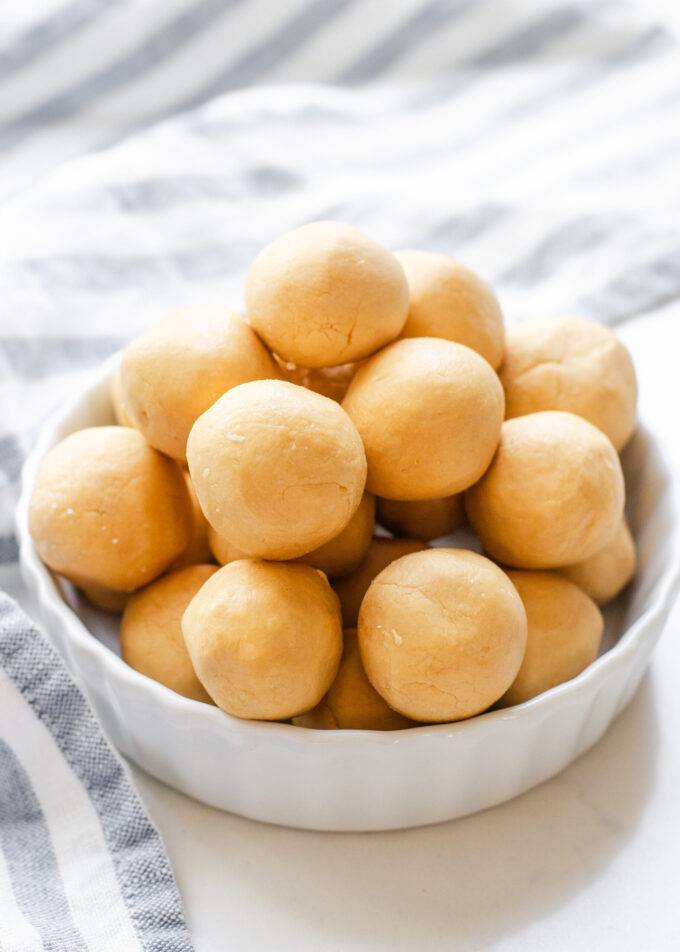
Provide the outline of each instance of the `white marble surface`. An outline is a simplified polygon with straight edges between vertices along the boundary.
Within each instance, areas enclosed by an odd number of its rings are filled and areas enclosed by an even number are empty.
[[[135,770],[138,787],[163,836],[176,873],[197,951],[269,949],[279,952],[416,952],[474,952],[478,950],[571,952],[575,949],[626,952],[676,952],[680,947],[680,909],[676,895],[680,872],[680,606],[675,607],[642,688],[602,741],[560,775],[514,801],[474,816],[425,829],[377,834],[322,834],[275,828],[222,813],[189,800]],[[676,360],[680,343],[680,310],[676,307],[625,327],[623,335],[633,350],[641,383],[641,410],[674,450],[680,471],[680,430],[677,425],[680,389]]]

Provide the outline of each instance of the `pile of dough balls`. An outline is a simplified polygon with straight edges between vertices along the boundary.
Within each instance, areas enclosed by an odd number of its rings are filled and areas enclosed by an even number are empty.
[[[277,239],[259,252],[246,275],[244,316],[219,305],[188,306],[172,312],[129,344],[111,379],[111,423],[71,433],[44,457],[30,504],[30,530],[42,561],[101,610],[121,613],[120,646],[125,663],[192,702],[212,704],[232,716],[324,730],[396,730],[469,718],[495,707],[520,704],[580,674],[597,656],[605,623],[600,609],[620,593],[635,573],[635,544],[624,514],[625,486],[618,453],[635,431],[637,388],[631,356],[610,330],[580,317],[532,319],[506,332],[498,300],[487,281],[447,255],[419,250],[391,252],[355,228],[335,222],[313,222]]]

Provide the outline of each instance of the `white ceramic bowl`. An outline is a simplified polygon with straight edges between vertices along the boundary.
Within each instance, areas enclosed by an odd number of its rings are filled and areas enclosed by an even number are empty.
[[[451,819],[498,804],[551,777],[597,741],[631,698],[644,673],[675,596],[680,574],[677,485],[662,449],[642,427],[623,455],[630,500],[629,515],[639,549],[639,570],[631,589],[608,611],[604,654],[577,678],[515,708],[487,713],[465,722],[417,728],[399,732],[315,731],[287,725],[245,721],[230,717],[214,707],[185,699],[128,667],[115,652],[116,641],[110,617],[87,609],[69,593],[73,608],[62,598],[65,588],[38,559],[27,528],[28,503],[38,464],[49,449],[68,434],[86,426],[113,423],[108,380],[116,363],[117,355],[100,368],[84,388],[46,424],[24,470],[23,494],[16,510],[24,581],[38,597],[49,636],[86,693],[113,744],[146,771],[196,799],[245,816],[291,826],[325,830],[377,830],[408,827]]]

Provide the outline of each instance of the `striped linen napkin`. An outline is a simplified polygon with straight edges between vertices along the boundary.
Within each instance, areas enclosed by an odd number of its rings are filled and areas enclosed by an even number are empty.
[[[677,308],[680,297],[678,104],[680,97],[677,36],[656,2],[644,0],[272,0],[23,0],[0,10],[0,589],[24,601],[12,516],[22,463],[46,414],[79,385],[79,373],[99,362],[171,307],[199,301],[241,306],[244,272],[253,256],[270,238],[312,219],[333,218],[353,223],[393,249],[413,246],[451,254],[482,274],[496,287],[508,322],[538,314],[578,312],[611,325]],[[186,949],[190,948],[163,848],[77,689],[36,629],[3,597],[0,648],[0,952],[24,950]]]
[[[0,951],[13,952],[191,952],[192,948],[173,877],[162,844],[131,785],[124,766],[105,739],[85,699],[46,640],[13,601],[0,592],[0,920]]]

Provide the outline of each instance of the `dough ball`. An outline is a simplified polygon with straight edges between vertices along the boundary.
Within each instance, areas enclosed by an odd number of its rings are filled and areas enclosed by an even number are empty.
[[[247,555],[273,559],[290,559],[305,554],[335,537],[347,524],[359,505],[365,484],[366,460],[360,437],[345,411],[335,402],[296,385],[281,381],[256,381],[230,390],[198,419],[191,432],[187,446],[190,471],[204,513],[214,529]]]
[[[134,426],[125,407],[122,394],[121,375],[121,366],[119,363],[112,375],[110,385],[111,399],[114,416],[116,423],[121,426],[132,427]]]
[[[152,446],[181,461],[186,461],[186,442],[193,423],[221,396],[235,386],[249,381],[281,376],[275,362],[255,333],[241,317],[224,307],[194,306],[173,311],[130,343],[123,354],[121,377],[123,399],[130,418]]]
[[[487,552],[499,562],[519,568],[552,568],[564,566],[589,558],[610,541],[620,521],[624,502],[624,484],[620,461],[609,439],[584,419],[569,413],[545,411],[504,422],[499,448],[492,464],[482,479],[467,492],[465,501],[468,518]]]
[[[364,671],[359,652],[356,629],[352,628],[343,632],[343,651],[339,669],[335,679],[328,692],[315,708],[292,719],[297,726],[315,729],[384,730],[397,730],[415,726],[411,721],[391,709],[370,683]]]
[[[581,562],[562,568],[561,574],[576,584],[597,604],[603,606],[611,601],[619,594],[632,578],[635,572],[636,562],[635,544],[624,516],[613,538],[593,556]]]
[[[490,285],[468,268],[444,254],[414,250],[395,253],[405,272],[409,287],[409,313],[401,337],[434,337],[447,339],[467,346],[479,353],[496,369],[502,363],[504,348],[504,329],[503,316],[497,299]]]
[[[272,350],[286,361],[308,367],[326,367],[348,363],[367,356],[398,336],[404,325],[408,311],[408,287],[403,270],[393,254],[355,228],[332,221],[322,221],[306,225],[279,238],[263,249],[255,259],[247,275],[245,295],[249,323]]]
[[[183,617],[182,626],[189,654],[201,681],[220,708],[237,717],[265,720],[287,719],[314,707],[327,691],[336,675],[342,650],[342,627],[338,601],[323,573],[302,564],[241,560],[227,564],[208,580],[188,606]]]
[[[486,361],[467,347],[450,341],[431,338],[413,338],[399,341],[387,347],[366,362],[355,375],[342,404],[356,426],[363,441],[368,463],[367,489],[381,497],[403,500],[436,499],[459,492],[478,481],[490,463],[498,443],[504,412],[503,391],[497,376]]]
[[[522,602],[507,575],[491,561],[467,550],[438,548],[408,555],[392,563],[374,579],[362,603],[358,623],[358,637],[362,660],[370,682],[393,709],[412,719],[427,722],[444,722],[467,718],[485,710],[502,696],[515,679],[524,655],[528,626]]]
[[[595,660],[603,631],[603,617],[594,602],[578,587],[557,573],[510,571],[508,575],[519,593],[526,611],[528,626],[528,635],[525,655],[516,678],[501,699],[501,706],[509,706],[522,703],[551,688],[575,677]]]
[[[89,603],[98,609],[112,613],[118,614],[122,613],[130,597],[130,592],[122,592],[97,586],[93,586],[82,589],[83,594]]]
[[[422,542],[412,539],[400,539],[374,538],[370,543],[365,556],[355,571],[341,578],[334,580],[333,587],[340,600],[343,622],[346,627],[356,626],[361,603],[373,579],[388,565],[395,560],[407,554],[423,550],[427,547]]]
[[[619,451],[628,440],[636,427],[637,384],[634,367],[627,349],[608,328],[579,317],[567,317],[559,319],[537,319],[524,322],[507,332],[505,358],[500,373],[506,396],[506,416],[512,418],[543,410],[563,410],[582,416],[603,431]]]
[[[172,564],[170,568],[174,570],[197,564],[213,562],[213,556],[209,538],[209,524],[206,519],[201,508],[189,473],[185,471],[184,475],[191,503],[192,519],[192,531],[188,545]]]
[[[322,571],[327,577],[332,578],[346,575],[356,569],[364,557],[371,541],[374,524],[375,506],[374,497],[365,492],[357,509],[349,522],[341,532],[327,543],[299,558],[297,560]],[[248,558],[247,554],[233,546],[227,539],[221,536],[210,527],[209,532],[210,546],[215,557],[222,565],[239,559]]]
[[[237,560],[250,558],[247,554],[234,546],[224,537],[215,531],[213,527],[209,525],[208,532],[208,537],[211,550],[213,556],[221,566]]]
[[[463,494],[455,494],[438,499],[407,501],[383,499],[376,499],[376,510],[379,524],[398,535],[416,538],[428,541],[448,534],[458,528],[464,520]]]
[[[121,623],[120,641],[122,658],[128,665],[179,694],[195,700],[213,703],[197,676],[188,654],[181,628],[182,616],[187,606],[206,581],[217,571],[217,566],[197,564],[169,573],[132,595],[125,609]]]
[[[176,463],[150,447],[142,435],[134,429],[113,426],[84,429],[72,434],[52,449],[42,461],[33,491],[29,511],[29,526],[38,554],[45,564],[82,588],[102,588],[129,592],[151,581],[164,571],[188,544],[192,528],[191,506],[183,473]]]
[[[344,529],[336,536],[323,545],[299,558],[298,560],[324,572],[328,578],[335,578],[347,575],[358,567],[365,555],[371,542],[375,519],[375,499],[370,493],[364,493],[357,509]]]
[[[278,367],[284,379],[290,382],[304,387],[336,401],[341,402],[355,374],[362,362],[354,362],[326,368],[313,368],[301,367],[291,362],[286,362],[276,357]]]

